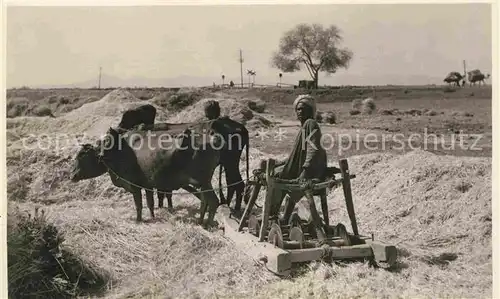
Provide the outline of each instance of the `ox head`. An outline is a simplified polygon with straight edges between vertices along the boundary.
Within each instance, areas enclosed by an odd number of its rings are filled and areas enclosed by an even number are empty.
[[[80,150],[77,155],[71,170],[70,179],[73,182],[78,182],[78,181],[97,177],[105,173],[107,168],[99,161],[98,156],[98,149],[90,144],[83,144]]]

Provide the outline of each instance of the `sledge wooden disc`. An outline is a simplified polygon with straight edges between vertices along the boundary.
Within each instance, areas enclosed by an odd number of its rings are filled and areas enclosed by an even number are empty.
[[[290,229],[289,236],[290,241],[295,241],[299,242],[301,248],[303,247],[304,237],[304,235],[300,227],[294,227]]]
[[[272,224],[268,235],[268,242],[279,248],[283,248],[283,238],[281,229],[276,223]]]
[[[342,223],[338,223],[336,226],[335,231],[336,229],[336,236],[340,237],[344,242],[344,246],[352,246],[351,241],[346,228]]]
[[[289,219],[288,224],[291,228],[296,227],[301,227],[301,220],[297,212],[293,212],[295,213],[292,213]]]

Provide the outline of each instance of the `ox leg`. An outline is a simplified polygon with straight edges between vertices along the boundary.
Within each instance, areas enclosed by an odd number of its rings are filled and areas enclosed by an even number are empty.
[[[158,191],[157,194],[159,202],[159,208],[163,208],[164,206],[164,199],[166,196],[167,200],[167,206],[169,210],[173,209],[172,198],[171,190],[170,190],[162,192]]]
[[[228,194],[226,203],[229,206],[231,202],[234,195],[235,193],[236,195],[235,200],[235,204],[234,208],[237,212],[241,210],[241,204],[245,190],[245,185],[244,183],[241,179],[239,180],[231,182],[229,180],[226,184],[231,185],[228,189]]]
[[[208,215],[207,224],[211,226],[214,221],[215,216],[218,206],[218,204],[219,200],[216,194],[213,190],[211,187],[210,192],[208,192],[207,204],[209,208]]]
[[[226,168],[226,181],[228,186],[227,189],[227,196],[226,203],[229,207],[235,192],[236,194],[236,201],[234,209],[237,211],[241,211],[241,203],[245,189],[245,183],[244,183],[238,168],[231,165]]]
[[[136,209],[136,220],[137,222],[141,222],[142,220],[142,199],[141,190],[139,189],[134,191],[133,192],[133,196]]]
[[[238,183],[235,187],[236,194],[235,203],[235,209],[236,211],[240,211],[241,209],[241,204],[245,190],[245,183],[244,183],[241,178]]]
[[[226,204],[226,200],[223,191],[223,189],[220,182],[221,182],[222,178],[222,168],[223,170],[222,162],[219,166],[219,190],[220,204]],[[227,172],[226,174],[226,182],[228,181]],[[228,189],[229,191],[229,186]]]
[[[201,202],[200,213],[200,217],[198,221],[198,224],[202,225],[203,223],[204,218],[207,210],[207,197],[208,197],[205,193],[201,193]]]
[[[147,190],[145,191],[146,195],[147,204],[149,211],[150,209],[150,214],[151,218],[155,218],[154,211],[154,195],[153,191]]]
[[[230,181],[227,181],[227,186],[228,184],[227,191],[227,197],[225,202],[229,208],[232,200],[232,198],[235,192],[235,185],[230,185],[234,183],[235,182],[231,183]]]
[[[158,191],[157,192],[158,202],[158,206],[159,208],[163,208],[163,204],[165,195],[165,193]]]
[[[173,209],[172,198],[172,194],[171,192],[173,191],[168,191],[166,195],[167,199],[167,201],[168,209],[172,210]]]
[[[210,187],[202,189],[203,193],[202,192],[203,201],[205,205],[205,211],[203,211],[203,215],[199,217],[201,221],[203,221],[205,212],[208,206],[208,211],[207,226],[211,226],[214,221],[216,211],[218,207],[219,200],[216,194],[211,186]]]

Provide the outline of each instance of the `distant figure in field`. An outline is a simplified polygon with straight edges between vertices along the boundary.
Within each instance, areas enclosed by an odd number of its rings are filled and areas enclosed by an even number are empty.
[[[231,79],[230,84],[231,89],[233,86],[234,88],[234,83]]]

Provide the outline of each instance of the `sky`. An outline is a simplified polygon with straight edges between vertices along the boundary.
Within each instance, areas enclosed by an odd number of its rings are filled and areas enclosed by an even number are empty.
[[[491,8],[489,4],[370,4],[334,4],[328,5],[203,6],[103,7],[7,7],[7,87],[87,84],[97,85],[99,67],[102,67],[102,87],[119,78],[128,84],[202,85],[221,84],[221,74],[236,83],[240,82],[239,48],[243,54],[243,79],[247,83],[246,69],[256,70],[255,84],[277,84],[280,70],[272,67],[270,61],[273,52],[277,50],[281,36],[299,23],[335,25],[340,28],[343,39],[341,46],[349,48],[354,54],[349,67],[329,76],[320,74],[319,85],[443,84],[442,80],[451,71],[463,72],[463,60],[466,60],[468,70],[479,69],[484,73],[492,73],[492,49]],[[310,78],[305,67],[301,72],[283,74],[283,83],[297,84],[297,80]]]

